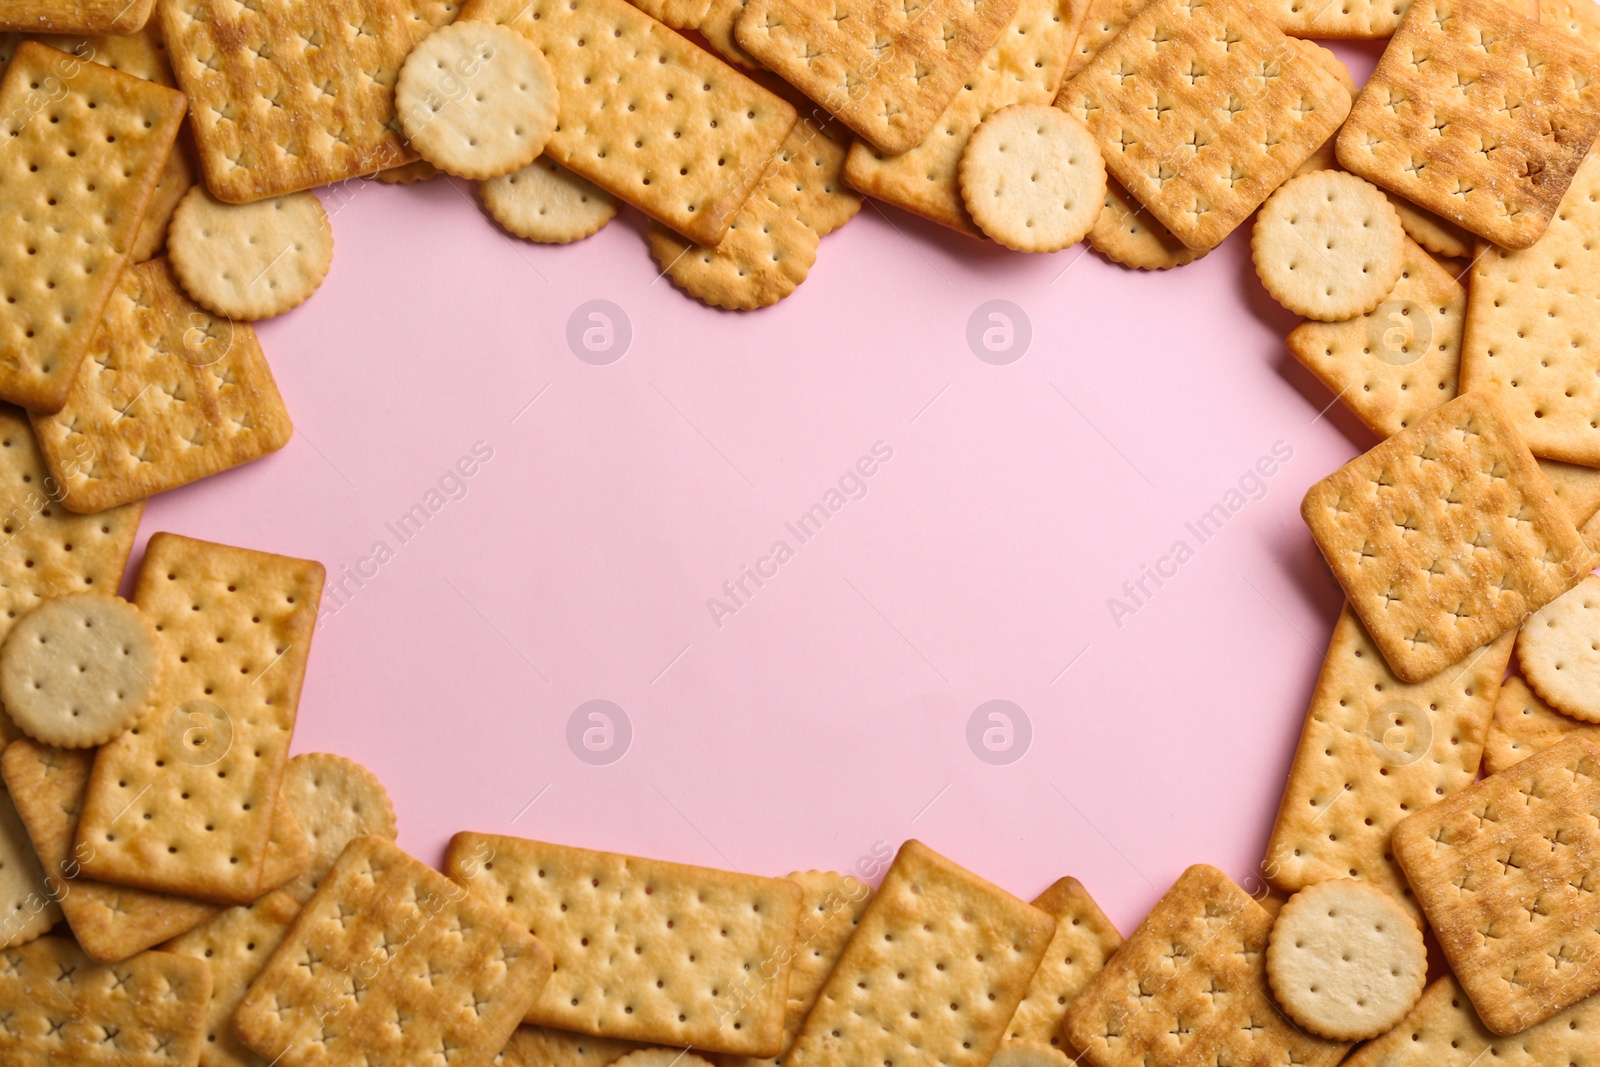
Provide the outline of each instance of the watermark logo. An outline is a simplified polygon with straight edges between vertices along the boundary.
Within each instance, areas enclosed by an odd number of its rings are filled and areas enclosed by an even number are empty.
[[[977,358],[992,365],[1003,366],[1019,361],[1027,353],[1032,337],[1031,319],[1018,305],[1006,300],[992,300],[984,303],[974,310],[967,323],[966,337],[969,348]]]
[[[569,749],[581,761],[591,765],[604,766],[617,762],[625,755],[631,745],[632,733],[631,720],[624,709],[612,701],[597,699],[582,703],[570,714],[566,728],[566,738]]]
[[[181,761],[192,766],[203,767],[214,764],[223,758],[232,747],[234,733],[231,718],[222,708],[209,700],[197,699],[178,706],[169,716],[167,726],[167,738],[170,751]]]
[[[1412,702],[1402,699],[1392,699],[1375,708],[1369,716],[1367,725],[1368,742],[1382,763],[1391,767],[1406,767],[1423,758],[1431,749],[1433,741],[1433,724],[1428,712]]]
[[[1366,347],[1367,352],[1388,364],[1399,366],[1409,365],[1423,358],[1433,341],[1432,322],[1426,311],[1412,300],[1397,299],[1385,301],[1368,317]]]
[[[1031,745],[1032,729],[1030,718],[1020,706],[1008,700],[994,699],[976,707],[967,720],[966,735],[968,747],[979,760],[990,765],[1003,766],[1017,762],[1025,755]]]
[[[612,301],[597,299],[580,304],[572,313],[567,323],[566,337],[569,348],[578,359],[595,366],[605,366],[619,361],[626,353],[631,345],[632,333],[631,321],[625,311]]]

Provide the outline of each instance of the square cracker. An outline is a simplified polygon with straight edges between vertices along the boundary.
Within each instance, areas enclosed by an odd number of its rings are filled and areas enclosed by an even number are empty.
[[[716,246],[767,170],[798,118],[794,106],[622,0],[469,0],[462,17],[504,24],[523,34],[546,54],[560,87],[559,127],[544,150],[551,158],[700,245]]]
[[[1520,676],[1513,675],[1505,680],[1497,699],[1484,746],[1483,770],[1486,775],[1494,775],[1560,742],[1570,735],[1579,734],[1600,745],[1600,724],[1586,723],[1567,716],[1550,707]]]
[[[104,317],[60,412],[32,419],[41,450],[63,492],[62,503],[72,511],[93,512],[155,495],[237,466],[279,449],[291,438],[293,427],[250,323],[216,317],[192,302],[179,286],[165,257],[127,268],[106,309]],[[86,451],[95,457],[86,464],[77,459]]]
[[[1006,1040],[1062,1046],[1061,1024],[1068,1006],[1103,967],[1124,939],[1078,880],[1066,876],[1054,883],[1030,903],[1056,918],[1056,929],[1047,951],[1007,1029]]]
[[[540,939],[555,956],[555,974],[543,996],[528,1007],[526,1022],[603,1036],[752,1056],[774,1056],[781,1048],[791,966],[802,895],[797,883],[504,836],[464,832],[453,836],[444,861],[446,873]]]
[[[1348,604],[1336,623],[1311,701],[1270,838],[1263,871],[1274,886],[1292,892],[1323,880],[1351,878],[1367,881],[1393,894],[1420,919],[1420,909],[1389,849],[1391,831],[1406,815],[1467,787],[1475,780],[1488,724],[1516,638],[1511,630],[1428,680],[1413,685],[1396,678]]]
[[[135,240],[182,121],[185,105],[182,93],[30,41],[19,44],[0,84],[0,111],[11,140],[0,164],[0,192],[11,207],[0,220],[0,287],[7,299],[0,321],[0,397],[38,411],[58,411]]]
[[[300,914],[232,1016],[241,1044],[280,1067],[362,1067],[379,1062],[393,1064],[449,1063],[452,1067],[488,1067],[551,976],[551,952],[502,913],[384,839],[367,835],[353,839]]]
[[[40,34],[132,35],[144,28],[153,10],[155,0],[0,0],[0,31],[18,31]]]
[[[785,1063],[787,1067],[880,1067],[936,1063],[946,1067],[984,1067],[1004,1038],[1007,1026],[1051,944],[1057,922],[1051,915],[1016,898],[914,840],[905,841],[805,1021]]]
[[[1325,1067],[1338,1063],[1348,1046],[1312,1036],[1292,1024],[1277,1008],[1267,983],[1264,959],[1272,917],[1221,871],[1203,864],[1188,868],[1067,1011],[1062,1034],[1092,1067],[1215,1067],[1217,1063],[1246,1065],[1289,1064]]]
[[[1336,154],[1342,166],[1505,248],[1527,248],[1543,233],[1600,126],[1600,55],[1560,32],[1529,20],[1496,0],[1414,0],[1340,132]]]
[[[133,729],[98,750],[76,840],[82,868],[92,878],[224,903],[248,904],[255,899],[293,728],[325,573],[320,563],[159,533],[149,540],[133,601],[152,617],[161,633],[166,665],[146,717]]]
[[[1298,46],[1243,0],[1152,0],[1063,87],[1055,103],[1086,124],[1100,146],[1109,173],[1176,237],[1193,249],[1210,250],[1234,230],[1341,125],[1350,107],[1350,94],[1332,72],[1305,60]]]
[[[1396,676],[1410,683],[1428,679],[1518,624],[1524,617],[1577,584],[1595,560],[1566,508],[1558,500],[1494,394],[1471,392],[1450,401],[1312,486],[1302,502],[1302,514],[1351,605]]]
[[[1451,967],[1486,1026],[1499,1035],[1517,1034],[1600,990],[1600,873],[1593,868],[1600,849],[1600,749],[1586,738],[1575,736],[1406,819],[1395,828],[1392,845]]]
[[[884,153],[906,152],[922,141],[1011,20],[1020,0],[750,0],[735,24],[735,39],[744,49]]]
[[[454,19],[456,0],[320,0],[314,4],[286,0],[172,0],[161,5],[160,14],[176,79],[192,104],[191,120],[208,189],[221,201],[243,203],[365,175],[418,159],[399,133],[394,114],[393,90],[398,68],[412,47],[432,30]]]
[[[1499,395],[1535,455],[1593,466],[1600,465],[1600,378],[1596,374],[1600,329],[1600,246],[1593,238],[1600,229],[1600,153],[1591,152],[1576,172],[1571,188],[1541,238],[1529,248],[1511,252],[1482,242],[1471,270],[1472,300],[1467,311],[1462,361],[1463,388],[1492,390]]]

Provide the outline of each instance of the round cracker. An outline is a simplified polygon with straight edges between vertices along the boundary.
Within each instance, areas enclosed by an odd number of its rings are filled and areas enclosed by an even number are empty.
[[[1600,577],[1588,574],[1577,586],[1531,615],[1522,625],[1517,638],[1517,654],[1524,678],[1545,702],[1564,714],[1587,722],[1600,723]]]
[[[77,593],[44,601],[17,622],[0,648],[0,698],[15,724],[36,741],[62,748],[86,748],[106,743],[132,726],[146,709],[160,672],[157,629],[144,612],[126,600],[100,593]]]
[[[1421,928],[1395,897],[1371,884],[1350,879],[1339,879],[1314,884],[1294,894],[1280,909],[1270,933],[1265,966],[1272,990],[1287,1014],[1303,1027],[1328,1039],[1356,1042],[1380,1035],[1399,1023],[1419,1000],[1426,982],[1427,960]]]
[[[617,213],[617,199],[543,155],[528,165],[514,172],[480,183],[478,189],[480,200],[486,212],[509,233],[541,243],[564,244],[588,237],[606,225]]]
[[[1252,255],[1258,276],[1271,295],[1291,311],[1319,321],[1342,321],[1373,310],[1392,289],[1400,274],[1404,251],[1404,232],[1397,212],[1377,186],[1344,171],[1323,170],[1300,175],[1283,184],[1261,208],[1252,235]]]
[[[1088,237],[1091,247],[1115,262],[1127,267],[1143,270],[1164,270],[1183,265],[1202,257],[1205,253],[1189,248],[1173,235],[1116,181],[1108,178],[1103,204]]]
[[[1046,104],[1018,104],[1002,108],[982,120],[970,136],[960,159],[959,180],[963,200],[975,223],[990,237],[1006,247],[1025,252],[1054,252],[1076,243],[1090,232],[1100,212],[1107,188],[1106,170],[1100,152],[1086,126],[1062,110]]]
[[[167,238],[169,260],[179,284],[196,303],[216,314],[236,320],[256,320],[278,315],[300,305],[320,286],[330,267],[333,253],[333,232],[320,201],[310,192],[298,192],[243,205],[226,204],[214,198],[202,183],[190,189],[173,214]]]
[[[413,148],[436,168],[466,179],[485,180],[514,172],[531,163],[542,151],[556,127],[558,111],[557,83],[550,65],[538,48],[519,34],[498,24],[461,20],[433,31],[409,53],[398,73],[395,89],[396,110],[403,131]]]
[[[281,785],[282,796],[310,844],[310,861],[306,870],[281,888],[302,904],[308,901],[346,845],[357,836],[374,835],[393,840],[398,836],[394,809],[384,786],[369,770],[352,760],[325,752],[298,755],[287,761]]]

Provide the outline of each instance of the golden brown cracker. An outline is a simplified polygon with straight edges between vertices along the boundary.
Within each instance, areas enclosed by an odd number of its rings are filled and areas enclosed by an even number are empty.
[[[1056,929],[1049,946],[1007,1028],[1006,1042],[1028,1042],[1061,1048],[1061,1023],[1067,1008],[1122,943],[1122,937],[1081,883],[1076,879],[1063,876],[1032,901],[1032,905],[1056,918]]]
[[[1581,734],[1600,745],[1600,724],[1586,723],[1562,714],[1544,702],[1522,678],[1514,675],[1505,680],[1497,700],[1486,738],[1483,755],[1483,770],[1486,775],[1496,774],[1547,748],[1557,744],[1571,734]]]
[[[369,770],[349,759],[325,753],[310,753],[295,756],[286,763],[282,785],[283,801],[301,830],[310,853],[308,868],[285,887],[291,898],[305,904],[345,847],[356,837],[370,835],[394,840],[398,834],[394,810],[383,784]]]
[[[40,34],[125,35],[138,33],[150,18],[155,0],[74,0],[64,3],[59,0],[5,0],[0,5],[0,30]]]

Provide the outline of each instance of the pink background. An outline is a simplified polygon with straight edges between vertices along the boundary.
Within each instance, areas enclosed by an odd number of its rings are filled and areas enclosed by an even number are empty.
[[[1187,863],[1211,861],[1251,888],[1339,596],[1297,514],[1305,488],[1372,442],[1289,356],[1281,339],[1296,323],[1255,282],[1245,229],[1198,264],[1162,274],[1130,273],[1078,248],[1043,258],[1004,253],[874,203],[823,244],[809,281],[775,308],[741,316],[706,309],[659,279],[632,211],[583,243],[556,249],[508,239],[480,214],[467,183],[441,180],[404,188],[362,182],[325,197],[338,242],[332,274],[310,302],[259,331],[298,431],[279,455],[152,502],[141,533],[165,530],[323,560],[333,582],[384,539],[395,554],[317,630],[294,747],[346,753],[385,780],[399,813],[402,846],[433,862],[457,829],[504,832],[761,873],[856,865],[914,835],[1022,896],[1073,873],[1126,932]],[[1114,621],[1106,603],[1181,537],[1278,443],[1293,455],[1136,613]],[[610,766],[580,762],[565,740],[568,715],[591,698],[617,702],[632,721],[632,748]],[[1010,766],[982,763],[967,746],[967,717],[989,699],[1014,701],[1032,722],[1032,746]],[[1032,345],[1014,364],[980,361],[965,340],[969,315],[992,298],[1014,302],[1032,322]],[[567,348],[568,316],[594,298],[623,308],[634,336],[619,362],[590,366]],[[784,530],[880,440],[894,453],[808,544]],[[481,440],[494,457],[406,544],[387,529]],[[718,628],[705,602],[784,537],[796,553]],[[1379,50],[1339,48],[1361,79]]]

